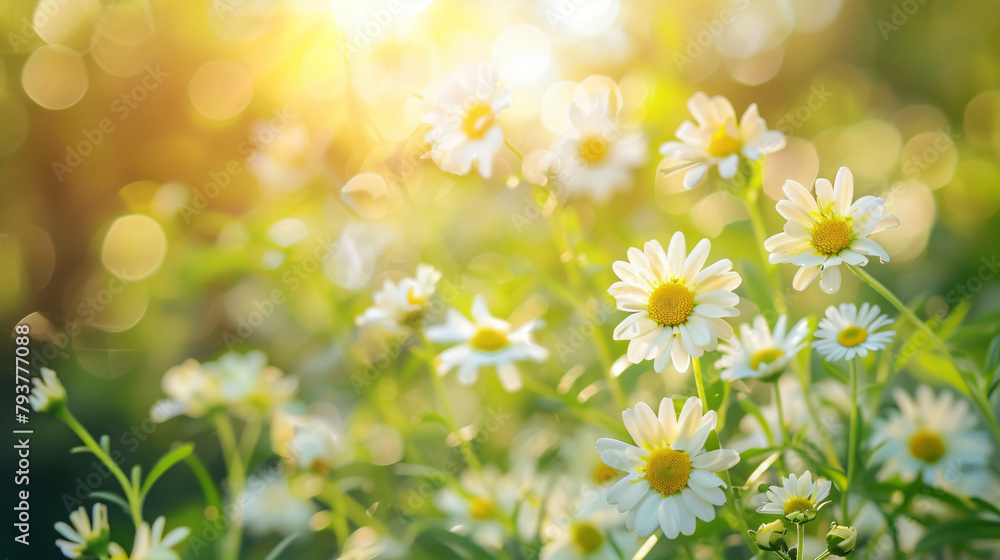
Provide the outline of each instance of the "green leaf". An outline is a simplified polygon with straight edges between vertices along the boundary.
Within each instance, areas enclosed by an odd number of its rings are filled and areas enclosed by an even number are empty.
[[[451,532],[439,527],[428,527],[415,538],[414,545],[431,551],[436,550],[449,552],[437,557],[444,557],[468,560],[493,560],[493,556],[466,536]]]
[[[827,361],[823,360],[821,363],[825,370],[833,377],[848,386],[849,380],[845,374],[840,371]]]
[[[195,454],[190,454],[183,458],[183,459],[198,481],[202,489],[203,496],[205,497],[206,505],[214,508],[221,514],[222,510],[222,506],[218,491],[215,484],[204,465]]]
[[[131,515],[131,510],[129,504],[125,498],[113,493],[105,491],[94,491],[89,494],[89,498],[96,500],[115,504],[121,507],[125,513]]]
[[[927,551],[939,548],[956,542],[965,543],[976,540],[1000,540],[1000,521],[984,519],[976,517],[967,517],[935,525],[931,527],[917,545],[916,551]]]
[[[971,308],[971,301],[968,299],[964,299],[954,306],[951,312],[936,331],[941,340],[948,340],[961,324]]]
[[[988,348],[983,371],[987,375],[987,379],[993,380],[997,378],[998,371],[1000,371],[1000,335],[996,335],[991,342]]]
[[[149,491],[155,482],[171,467],[188,456],[193,452],[194,448],[193,444],[188,443],[177,447],[162,457],[158,461],[151,470],[142,485],[140,496],[144,497]]]
[[[301,533],[296,533],[287,536],[275,546],[275,547],[265,558],[265,560],[276,560],[277,558],[291,543],[293,541],[301,535]]]

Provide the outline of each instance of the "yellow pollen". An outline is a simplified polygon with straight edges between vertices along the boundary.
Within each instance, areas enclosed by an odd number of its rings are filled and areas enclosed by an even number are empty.
[[[471,139],[479,139],[483,137],[488,129],[493,126],[495,120],[493,115],[491,105],[484,103],[477,103],[470,108],[466,113],[462,123],[462,131]]]
[[[489,327],[480,327],[470,341],[471,346],[479,350],[490,352],[496,351],[506,347],[509,343],[506,333]]]
[[[612,480],[618,477],[619,471],[606,465],[603,461],[598,460],[592,472],[592,479],[597,484],[603,484]]]
[[[848,221],[842,218],[826,218],[811,230],[812,246],[821,254],[829,256],[838,255],[844,250],[850,247],[853,241],[853,234],[852,229]]]
[[[684,285],[674,282],[659,285],[650,295],[648,301],[648,312],[651,319],[663,326],[677,326],[686,322],[694,307],[694,293]]]
[[[920,429],[911,436],[908,445],[910,451],[913,456],[928,463],[935,463],[943,457],[946,451],[946,444],[939,434],[926,429]]]
[[[706,151],[710,155],[717,158],[725,157],[739,152],[742,146],[741,141],[731,136],[727,130],[727,126],[733,119],[728,119],[724,125],[719,128],[713,135],[710,143]]]
[[[407,300],[409,304],[413,305],[417,305],[424,306],[426,303],[426,298],[419,296],[415,295],[414,289],[410,288],[407,294]]]
[[[864,328],[856,326],[849,326],[841,331],[838,335],[837,338],[838,343],[845,347],[855,347],[861,344],[867,339],[868,333]]]
[[[598,528],[589,523],[578,523],[573,525],[571,529],[572,541],[577,548],[584,554],[590,554],[600,549],[604,542],[604,536]]]
[[[607,154],[609,147],[607,142],[598,136],[592,136],[582,140],[579,145],[579,154],[582,159],[589,163],[597,163],[603,160]]]
[[[470,514],[472,518],[481,520],[492,519],[495,507],[493,501],[488,498],[475,497],[470,500]]]
[[[814,502],[806,498],[798,497],[794,497],[786,501],[784,508],[785,515],[797,512],[805,512],[815,507]]]
[[[648,458],[646,466],[638,469],[645,472],[645,479],[652,488],[664,496],[669,496],[679,492],[687,485],[691,470],[691,463],[687,452],[673,450],[669,448],[655,449]]]
[[[786,353],[782,350],[777,348],[767,348],[769,349],[759,350],[753,354],[750,359],[750,368],[755,370],[762,364],[770,364],[783,357]]]

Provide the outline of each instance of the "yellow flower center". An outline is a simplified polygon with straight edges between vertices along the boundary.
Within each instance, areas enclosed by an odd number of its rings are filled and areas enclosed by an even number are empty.
[[[578,523],[573,525],[571,529],[572,541],[577,548],[584,554],[590,554],[600,549],[604,542],[604,536],[598,528],[589,523]]]
[[[617,478],[619,471],[606,465],[603,461],[598,460],[592,472],[592,479],[597,484],[603,484]]]
[[[647,460],[646,466],[639,468],[640,472],[645,472],[645,479],[653,489],[665,496],[669,496],[681,491],[687,484],[691,470],[691,463],[687,452],[673,450],[669,448],[655,449]]]
[[[853,232],[851,227],[847,220],[843,218],[826,218],[812,229],[811,235],[814,248],[821,254],[829,256],[837,255],[846,249],[850,247],[853,241]]]
[[[499,350],[510,344],[506,333],[490,327],[480,327],[471,339],[470,343],[472,347],[482,351],[491,352]]]
[[[939,434],[926,429],[920,429],[910,439],[908,444],[911,455],[928,463],[935,463],[943,457],[946,451],[946,444]]]
[[[750,368],[755,370],[762,364],[770,364],[783,357],[786,353],[782,350],[777,348],[767,348],[769,349],[759,350],[753,354],[750,359]]]
[[[417,305],[424,306],[426,303],[426,298],[419,296],[415,294],[414,288],[410,288],[407,294],[407,300],[409,304],[413,305]]]
[[[798,497],[793,497],[785,502],[784,511],[786,515],[797,512],[806,512],[816,507],[813,501],[806,498]]]
[[[694,307],[694,293],[682,284],[672,282],[659,285],[650,295],[648,301],[648,313],[653,320],[663,326],[676,326],[686,322]]]
[[[727,125],[733,120],[730,119],[714,133],[706,151],[710,155],[717,158],[725,157],[739,152],[742,146],[742,144],[740,140],[731,136],[727,130]]]
[[[493,126],[495,120],[493,115],[491,105],[484,103],[477,103],[470,108],[466,113],[462,123],[462,131],[471,139],[479,139],[483,137],[488,129]]]
[[[849,326],[841,331],[838,335],[837,338],[838,343],[845,347],[855,347],[861,344],[867,339],[868,333],[864,328],[856,326]]]
[[[473,519],[483,520],[492,519],[495,507],[493,502],[490,498],[474,497],[470,501],[470,514]]]
[[[579,145],[579,154],[582,159],[588,163],[597,163],[603,160],[607,154],[609,147],[608,143],[603,139],[597,136],[592,136],[582,140]]]

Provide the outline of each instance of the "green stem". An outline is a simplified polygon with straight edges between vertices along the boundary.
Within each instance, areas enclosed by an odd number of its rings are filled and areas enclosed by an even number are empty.
[[[765,223],[759,208],[758,200],[761,189],[760,167],[758,165],[742,196],[748,211],[755,242],[757,246],[763,268],[770,283],[775,290],[773,301],[774,309],[779,313],[787,313],[787,307],[781,293],[780,279],[777,272],[777,267],[770,263],[768,252],[764,246],[767,236]]]
[[[704,412],[708,412],[709,407],[703,381],[700,362],[700,358],[692,358],[692,360],[697,392],[698,396],[702,403]]]
[[[64,407],[55,413],[56,417],[63,421],[81,440],[90,451],[104,463],[122,487],[130,507],[130,515],[135,527],[138,528],[142,523],[142,501],[139,495],[139,488],[132,485],[126,475],[89,433],[84,426],[77,421],[68,408]]]
[[[822,553],[815,558],[815,560],[822,560],[832,555],[832,553],[828,550]]]
[[[857,460],[857,445],[859,417],[857,399],[858,372],[854,360],[848,360],[850,392],[850,407],[849,430],[846,488],[842,489],[841,496],[841,503],[842,513],[848,525],[852,522],[849,507],[849,493],[853,486]]]
[[[445,420],[448,424],[447,429],[459,439],[459,444],[467,464],[477,472],[482,473],[482,467],[471,445],[459,431],[457,421],[447,395],[442,377],[437,373],[433,358],[431,346],[424,333],[420,330],[419,335],[422,348],[436,396],[440,404]]]
[[[214,419],[226,464],[230,495],[232,500],[242,500],[242,495],[246,481],[246,473],[231,421],[223,411],[215,414]],[[229,518],[224,544],[225,548],[223,560],[238,560],[241,546],[243,523],[243,511],[239,508],[236,514]]]
[[[859,266],[847,265],[849,269],[892,304],[896,309],[923,332],[934,344],[938,346],[951,362],[957,366],[954,358],[944,343],[933,330],[928,327],[919,317],[886,287]],[[987,421],[996,438],[1000,440],[1000,426],[989,402],[984,396],[984,392],[973,386],[965,374],[959,372],[959,376],[966,386],[970,398]]]
[[[240,451],[244,464],[249,464],[259,439],[261,432],[263,423],[261,417],[255,417],[248,420],[240,437],[239,444]]]
[[[777,381],[773,381],[772,385],[779,426],[779,432],[782,437],[782,446],[790,446],[791,444],[790,437],[785,422],[781,395]]]
[[[801,560],[804,556],[804,526],[800,523],[796,523],[797,535],[796,560]]]

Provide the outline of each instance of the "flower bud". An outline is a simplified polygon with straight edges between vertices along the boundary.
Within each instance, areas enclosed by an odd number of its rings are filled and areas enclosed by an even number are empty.
[[[766,524],[761,524],[757,531],[747,531],[753,537],[758,548],[765,551],[776,551],[785,552],[788,550],[788,546],[784,539],[787,530],[780,519]]]
[[[857,544],[857,531],[854,527],[846,526],[839,526],[834,522],[831,529],[826,536],[827,547],[831,554],[838,556],[844,556],[854,550]]]
[[[54,414],[62,409],[66,403],[66,392],[54,371],[47,368],[41,368],[41,377],[35,377],[31,379],[34,386],[28,398],[35,411]]]

